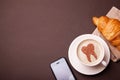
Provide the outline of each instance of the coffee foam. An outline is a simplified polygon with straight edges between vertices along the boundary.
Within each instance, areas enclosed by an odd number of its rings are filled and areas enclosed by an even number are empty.
[[[81,61],[85,64],[94,64],[98,62],[101,58],[102,56],[101,57],[102,49],[101,44],[95,40],[91,39],[89,39],[82,41],[78,46],[77,50],[77,54],[80,60]],[[93,55],[90,55],[91,61],[92,62],[89,62],[87,57],[83,52],[82,50],[81,50],[83,46],[87,46],[89,44],[93,44],[94,46],[94,52],[95,52],[97,56],[97,60]]]

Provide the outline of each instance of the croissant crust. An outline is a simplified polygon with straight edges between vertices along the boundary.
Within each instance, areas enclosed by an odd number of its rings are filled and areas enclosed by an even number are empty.
[[[93,22],[97,27],[98,29],[102,34],[112,45],[116,47],[120,50],[120,21],[116,19],[109,18],[106,16],[102,16],[98,18],[97,17],[93,17]]]

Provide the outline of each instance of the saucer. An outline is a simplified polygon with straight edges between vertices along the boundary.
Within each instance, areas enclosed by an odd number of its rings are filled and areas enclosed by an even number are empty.
[[[110,59],[110,53],[109,48],[105,41],[102,39],[101,43],[102,43],[105,50],[105,52],[104,61],[105,61],[107,65],[105,67],[103,64],[99,64],[99,65],[93,67],[87,66],[84,65],[80,63],[77,57],[76,53],[76,49],[81,39],[83,39],[87,37],[88,38],[89,38],[94,34],[86,34],[85,36],[83,35],[84,36],[79,36],[73,40],[73,41],[70,45],[68,52],[68,57],[70,62],[74,69],[81,73],[85,75],[93,75],[97,74],[101,72],[106,68],[109,63]]]

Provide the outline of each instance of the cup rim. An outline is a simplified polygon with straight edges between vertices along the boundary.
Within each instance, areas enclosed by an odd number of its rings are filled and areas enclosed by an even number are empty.
[[[78,44],[77,47],[76,51],[77,57],[80,63],[84,64],[82,65],[91,66],[95,66],[101,63],[102,62],[105,55],[105,52],[103,44],[102,45],[101,40],[103,43],[103,39],[98,36],[91,34],[83,34],[85,35],[80,35],[79,38],[81,38],[81,39]],[[78,48],[81,42],[85,41],[86,40],[93,40],[97,41],[100,45],[102,49],[101,53],[103,53],[99,56],[101,56],[97,62],[89,64],[87,64],[80,60],[78,56]]]

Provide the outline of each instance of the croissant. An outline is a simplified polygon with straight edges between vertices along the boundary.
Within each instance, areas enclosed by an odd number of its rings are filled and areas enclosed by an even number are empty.
[[[93,17],[93,22],[97,27],[98,29],[102,34],[111,44],[117,48],[118,48],[119,51],[120,49],[120,21],[116,19],[110,18],[109,18],[106,16],[102,16],[98,18],[97,17]]]
[[[110,41],[114,39],[116,36],[120,35],[120,21],[116,20],[118,19],[113,19],[109,18],[106,16],[101,16],[100,18],[94,17],[93,18],[93,23],[97,26],[98,30],[102,33],[105,38]]]
[[[118,36],[114,39],[111,41],[111,44],[114,46],[119,46],[120,44],[120,35]]]

